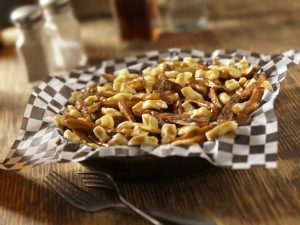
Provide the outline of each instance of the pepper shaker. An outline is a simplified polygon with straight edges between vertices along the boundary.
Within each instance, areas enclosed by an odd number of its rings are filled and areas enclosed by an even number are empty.
[[[44,27],[45,31],[51,40],[51,46],[53,53],[54,59],[54,63],[57,70],[71,69],[76,67],[80,67],[84,66],[87,62],[87,57],[81,40],[79,23],[75,17],[69,0],[39,0],[39,3],[43,9],[46,22],[45,21]]]
[[[43,29],[44,19],[43,20],[42,10],[38,6],[34,5],[28,5],[17,8],[13,11],[11,15],[11,20],[17,28],[18,32],[18,37],[16,43],[16,47],[19,58],[26,71],[29,83],[36,82],[41,80],[48,75],[51,70],[52,65],[50,60],[49,49],[47,49],[47,43],[48,41]]]

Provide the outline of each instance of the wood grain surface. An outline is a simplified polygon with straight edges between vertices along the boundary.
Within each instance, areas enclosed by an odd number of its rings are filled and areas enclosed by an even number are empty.
[[[280,224],[289,225],[300,224],[300,106],[299,102],[300,92],[300,66],[296,66],[290,70],[281,87],[281,91],[275,106],[279,122],[279,148],[278,169],[268,170],[262,168],[239,171],[228,170],[219,168],[206,173],[193,175],[170,180],[150,182],[120,182],[120,190],[128,200],[140,207],[174,212],[209,219],[220,225],[261,224]],[[265,53],[278,53],[288,49],[300,47],[300,5],[298,1],[289,0],[283,1],[239,1],[227,0],[225,1],[210,1],[212,16],[211,22],[205,30],[191,32],[183,34],[163,34],[157,42],[147,47],[136,49],[129,49],[116,44],[114,39],[107,38],[111,33],[111,21],[103,20],[99,21],[85,22],[82,27],[85,41],[90,58],[95,61],[113,57],[121,57],[125,55],[132,55],[150,49],[162,49],[170,47],[191,47],[207,51],[211,51],[217,48],[240,48]],[[124,210],[108,210],[96,213],[86,213],[75,209],[47,188],[42,181],[43,177],[53,170],[69,178],[74,182],[82,185],[73,171],[85,170],[79,164],[69,163],[67,164],[52,164],[40,166],[19,172],[0,171],[0,225],[38,225],[42,224],[57,225],[80,225],[84,224],[95,225],[142,225],[148,223],[131,212]],[[25,105],[31,92],[31,88],[17,59],[13,49],[1,49],[0,61],[0,158],[3,159],[11,146],[20,126]]]

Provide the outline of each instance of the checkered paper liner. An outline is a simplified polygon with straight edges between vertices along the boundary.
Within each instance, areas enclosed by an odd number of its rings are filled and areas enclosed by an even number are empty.
[[[159,157],[175,156],[204,158],[216,166],[228,167],[234,169],[247,169],[253,167],[275,168],[277,156],[277,138],[278,126],[274,108],[275,97],[279,94],[280,82],[284,79],[289,67],[299,62],[298,51],[292,50],[276,56],[259,54],[242,50],[217,50],[210,54],[194,49],[182,49],[174,48],[161,51],[153,51],[137,56],[132,56],[120,59],[104,61],[99,67],[92,67],[84,71],[73,71],[65,78],[55,76],[49,77],[36,88],[30,97],[24,113],[24,119],[18,135],[5,160],[0,165],[0,169],[15,170],[51,162],[78,162],[97,157],[136,157],[149,154]],[[222,63],[232,58],[239,60],[244,56],[248,59],[249,63],[260,67],[262,72],[266,74],[275,92],[265,91],[260,108],[254,112],[252,120],[249,124],[237,127],[236,137],[225,135],[214,141],[207,141],[202,146],[198,145],[184,146],[161,145],[153,149],[148,146],[123,146],[101,147],[95,151],[84,145],[72,144],[62,137],[62,131],[56,128],[54,122],[54,116],[61,112],[72,91],[82,89],[89,81],[105,82],[104,78],[100,78],[98,74],[105,73],[116,73],[126,67],[131,72],[139,72],[146,67],[156,65],[160,59],[168,59],[172,60],[181,59],[190,55],[204,63],[211,64],[213,59],[219,59]]]

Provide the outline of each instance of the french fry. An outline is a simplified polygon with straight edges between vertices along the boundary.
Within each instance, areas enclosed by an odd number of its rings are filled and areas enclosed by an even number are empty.
[[[203,95],[207,95],[208,91],[208,87],[202,84],[195,84],[190,86],[192,87],[192,88]]]
[[[183,100],[179,99],[174,103],[173,104],[173,109],[175,114],[179,114],[180,115],[184,113],[184,109],[182,107],[182,101]]]
[[[203,144],[205,140],[205,136],[203,135],[198,135],[196,136],[195,136],[188,138],[180,140],[173,141],[172,144],[173,145],[184,145],[199,144]]]
[[[159,100],[160,98],[160,93],[137,93],[139,94],[135,94],[132,99],[133,100],[141,101],[142,100]]]
[[[143,114],[151,114],[152,110],[148,109],[139,109],[137,110],[133,110],[133,114],[137,117],[142,117]]]
[[[135,118],[133,114],[126,104],[125,101],[119,101],[118,104],[118,106],[120,110],[123,115],[127,120],[132,122],[136,122]]]
[[[209,130],[210,130],[216,126],[218,124],[214,124],[213,123],[209,124],[200,128],[199,127],[199,132],[203,134],[207,132]]]
[[[180,101],[179,98],[179,97],[178,93],[172,93],[169,91],[164,91],[166,92],[161,92],[160,95],[161,100],[162,100],[168,104],[173,104],[179,101]]]
[[[249,115],[253,112],[260,107],[260,102],[264,92],[264,88],[263,87],[259,87],[255,89],[254,90],[246,105],[242,111],[236,116],[236,120],[237,120],[239,124],[245,124],[249,122],[251,116]]]
[[[81,110],[84,106],[83,100],[81,99],[75,102],[75,108],[77,108],[80,112]]]
[[[107,98],[111,97],[117,94],[119,92],[111,91],[107,90],[109,91],[104,91],[98,94],[99,96]]]
[[[240,97],[236,94],[233,96],[232,96],[230,101],[226,103],[224,107],[222,108],[220,113],[217,119],[217,121],[221,122],[224,121],[228,120],[232,120],[232,119],[234,115],[234,114],[231,109],[233,105],[239,101]]]
[[[115,79],[117,77],[115,75],[107,73],[103,74],[100,75],[107,80],[107,81],[112,83]]]
[[[155,82],[153,86],[153,92],[160,92],[164,91],[164,82],[167,78],[164,74],[160,74],[159,73],[158,78]]]
[[[220,108],[222,107],[222,105],[219,100],[217,95],[216,94],[215,90],[212,88],[210,88],[210,90],[208,94],[208,96],[211,100],[211,102],[215,105]]]
[[[143,79],[142,77],[138,77],[140,78],[136,78],[132,80],[127,83],[130,87],[136,90],[137,92],[145,90]]]
[[[195,84],[196,84],[208,87],[209,88],[213,88],[215,90],[222,90],[229,93],[230,92],[232,92],[227,88],[220,82],[216,80],[212,81],[206,78],[195,78]]]
[[[193,130],[186,134],[184,134],[174,139],[175,141],[180,140],[186,139],[194,136],[204,134],[208,131],[215,127],[218,124],[214,124],[212,123],[207,125],[206,125],[202,127],[198,127],[197,129],[193,129]]]
[[[182,87],[181,85],[175,82],[168,80],[164,80],[163,83],[163,90],[166,91],[175,91],[179,93],[181,91]]]
[[[170,123],[172,123],[184,126],[187,125],[196,124],[201,127],[202,126],[207,125],[209,122],[209,118],[205,117],[199,117],[192,119],[190,116],[186,115],[169,114],[164,114],[154,113],[154,116],[157,117],[165,122]]]
[[[120,101],[114,101],[116,100],[109,101],[106,99],[102,99],[101,104],[102,107],[110,108],[119,109],[119,107],[118,102]],[[126,100],[126,105],[130,108],[136,104],[138,102],[134,100],[128,100],[127,102]]]
[[[196,129],[186,134],[184,134],[175,138],[174,141],[184,140],[190,138],[201,134],[199,130],[200,129]]]
[[[259,88],[266,79],[267,78],[263,75],[260,75],[256,81],[254,85],[249,88],[244,89],[241,93],[240,91],[240,94],[239,94],[242,99],[244,99],[250,96],[254,90],[254,88],[255,90],[258,86]]]
[[[238,125],[237,122],[233,121],[226,121],[219,124],[212,129],[206,132],[205,135],[208,141],[209,139],[209,141],[213,140],[222,135],[230,132],[234,132],[236,129]]]
[[[213,140],[226,133],[235,131],[238,125],[247,123],[251,119],[251,115],[260,105],[261,99],[265,89],[272,90],[272,86],[267,80],[265,75],[259,73],[257,68],[250,66],[246,58],[236,62],[233,58],[224,64],[218,60],[213,60],[213,64],[208,66],[200,63],[198,59],[186,57],[182,60],[173,61],[162,60],[158,65],[144,69],[140,75],[131,73],[126,69],[120,72],[118,76],[108,73],[100,75],[108,82],[101,84],[93,82],[88,83],[85,89],[73,92],[66,109],[60,114],[56,116],[55,123],[60,129],[64,129],[64,135],[66,139],[77,144],[84,144],[96,150],[99,146],[134,145],[148,145],[154,147],[160,144],[186,145],[197,144],[202,144],[207,140]]]
[[[85,134],[87,133],[81,130],[78,130],[74,129],[73,132],[79,136],[81,140],[82,140],[86,143],[96,143],[90,138],[89,138],[87,134]]]
[[[111,136],[116,134],[119,133],[126,137],[128,137],[132,136],[133,130],[134,129],[123,128],[119,129],[121,128],[109,128],[105,129],[106,133]]]
[[[93,105],[86,107],[86,111],[88,114],[92,114],[99,110],[99,109],[101,105],[101,103],[99,102],[95,103]]]
[[[230,79],[230,75],[228,71],[226,70],[220,70],[219,73],[219,77],[223,79]]]
[[[87,131],[92,131],[95,126],[95,124],[91,122],[86,121],[77,119],[75,118],[67,118],[65,121],[68,127],[74,130]]]
[[[214,107],[214,104],[205,100],[201,99],[196,99],[198,100],[188,100],[188,102],[197,104],[199,107],[203,107],[203,106],[210,109]]]

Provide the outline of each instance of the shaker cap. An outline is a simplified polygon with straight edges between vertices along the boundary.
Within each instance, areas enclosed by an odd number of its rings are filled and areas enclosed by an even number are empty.
[[[16,8],[11,14],[11,21],[18,26],[31,26],[36,23],[43,20],[43,17],[41,8],[37,5],[27,5]]]
[[[40,6],[49,10],[56,13],[57,12],[59,12],[64,9],[68,8],[69,5],[70,7],[70,1],[68,0],[39,0],[39,2]]]

